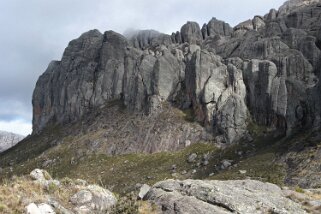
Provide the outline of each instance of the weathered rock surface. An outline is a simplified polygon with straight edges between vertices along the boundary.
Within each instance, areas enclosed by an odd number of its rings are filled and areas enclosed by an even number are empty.
[[[151,187],[149,185],[145,184],[140,188],[140,190],[138,194],[138,199],[143,199],[146,195],[150,189]]]
[[[276,185],[268,183],[263,183],[259,181],[249,180],[221,181],[211,181],[189,180],[182,181],[174,180],[167,180],[155,184],[147,194],[145,198],[157,204],[161,209],[163,213],[182,213],[186,214],[201,213],[247,213],[251,214],[258,213],[280,213],[284,214],[289,213],[306,213],[299,204],[296,203],[285,197],[281,189]]]
[[[232,143],[240,140],[248,135],[248,124],[252,122],[265,126],[283,136],[289,136],[303,128],[315,128],[320,126],[320,100],[321,31],[321,8],[318,0],[302,1],[292,0],[287,2],[278,10],[272,10],[264,16],[257,16],[232,28],[226,23],[214,18],[201,28],[197,22],[187,22],[178,32],[168,35],[151,30],[138,31],[126,37],[109,30],[103,34],[96,30],[85,33],[77,39],[70,42],[63,55],[61,61],[53,61],[38,81],[33,96],[33,125],[34,133],[38,133],[50,124],[61,124],[77,121],[89,112],[93,112],[116,100],[120,100],[129,113],[157,117],[163,104],[167,102],[175,107],[191,111],[194,119],[202,124],[205,130],[220,142]],[[165,141],[155,141],[162,144],[161,148],[169,148],[177,139],[172,138]],[[166,135],[168,130],[163,130],[161,134]],[[149,144],[147,137],[143,145]]]
[[[56,214],[56,213],[50,205],[44,203],[37,205],[34,203],[29,204],[26,208],[26,214]]]
[[[184,43],[197,44],[201,44],[202,40],[202,33],[199,24],[195,22],[187,22],[186,24],[182,26],[181,31],[182,42]]]
[[[26,214],[41,214],[40,210],[39,209],[36,204],[32,203],[30,204],[26,207]]]
[[[204,24],[202,28],[202,34],[204,39],[208,37],[213,36],[213,37],[217,35],[220,36],[229,36],[232,34],[233,30],[231,26],[229,24],[222,21],[215,19],[217,18],[213,18],[207,23],[209,24]]]
[[[320,2],[319,0],[289,0],[282,5],[279,10],[279,16],[286,15],[290,14],[291,13],[296,10],[306,6]]]
[[[49,189],[51,185],[52,186],[56,186],[54,187],[60,186],[60,182],[58,180],[52,179],[50,175],[46,170],[39,169],[35,169],[30,173],[30,177],[36,182],[40,184],[44,188]]]
[[[29,201],[25,209],[26,214],[50,214],[59,213],[66,214],[101,213],[109,213],[113,207],[117,204],[117,199],[113,193],[106,189],[97,185],[87,185],[87,182],[83,180],[73,180],[69,178],[66,178],[60,181],[52,179],[50,175],[47,171],[40,169],[35,169],[30,174],[31,179],[42,187],[41,191],[41,195],[38,195],[37,203],[29,203],[34,200],[34,198],[28,198],[24,201]],[[64,196],[56,195],[57,192],[63,192]],[[144,194],[148,193],[149,188],[144,190]],[[29,195],[39,194],[38,192],[34,192]]]
[[[3,131],[0,131],[0,153],[14,146],[15,145],[24,138],[24,136],[16,134]]]
[[[86,187],[87,188],[81,190],[70,198],[71,203],[75,205],[76,207],[74,210],[78,213],[86,213],[101,212],[109,210],[109,209],[117,203],[117,200],[113,193],[108,190],[96,185],[90,185]]]

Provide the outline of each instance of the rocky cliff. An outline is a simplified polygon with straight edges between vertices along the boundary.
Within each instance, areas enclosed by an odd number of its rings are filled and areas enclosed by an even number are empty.
[[[24,136],[7,132],[3,131],[0,131],[0,153],[14,146],[15,145],[24,138]]]
[[[101,33],[97,30],[92,30],[71,41],[65,51],[61,60],[51,62],[44,74],[38,80],[33,96],[33,133],[39,133],[50,124],[63,124],[79,120],[89,113],[105,107],[109,103],[118,100],[123,104],[127,112],[134,115],[143,114],[145,118],[159,114],[164,104],[169,104],[184,111],[189,110],[193,116],[216,141],[221,142],[234,143],[248,136],[248,127],[251,122],[264,126],[282,136],[290,135],[304,129],[318,128],[320,124],[320,97],[321,29],[321,3],[315,0],[305,1],[289,0],[278,11],[273,9],[264,16],[256,16],[252,19],[241,23],[233,28],[228,24],[214,18],[201,27],[196,22],[188,22],[176,33],[168,35],[151,30],[139,31],[127,37],[112,31]],[[164,140],[162,144],[171,144],[174,140]],[[169,131],[162,129],[165,135]]]

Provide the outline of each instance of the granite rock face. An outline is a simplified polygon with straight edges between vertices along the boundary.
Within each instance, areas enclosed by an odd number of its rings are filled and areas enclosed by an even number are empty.
[[[292,201],[284,196],[281,189],[276,185],[253,180],[218,181],[185,180],[183,181],[175,180],[166,180],[155,184],[149,191],[145,197],[145,199],[153,202],[160,207],[163,213],[184,213],[189,214],[200,213],[204,214],[211,213],[217,213],[221,214],[234,213],[252,214],[257,213],[280,213],[284,214],[289,213],[306,213],[301,207],[300,205]]]
[[[217,35],[220,36],[229,36],[232,34],[233,30],[231,26],[229,24],[222,21],[215,19],[217,18],[213,18],[207,23],[209,24],[204,24],[202,28],[202,34],[204,39],[208,37],[213,36],[213,37]]]
[[[197,22],[187,22],[178,32],[168,35],[151,30],[138,31],[126,37],[109,30],[103,34],[96,30],[85,33],[75,40],[71,41],[65,51],[61,60],[51,62],[46,71],[38,80],[33,96],[33,130],[36,134],[50,124],[61,124],[78,120],[88,113],[104,106],[109,102],[120,100],[129,112],[150,115],[157,114],[162,104],[167,102],[174,106],[183,110],[191,110],[196,121],[200,122],[207,132],[225,142],[232,143],[242,139],[248,132],[247,128],[250,121],[268,127],[282,135],[290,135],[303,128],[320,127],[320,87],[321,7],[319,1],[300,1],[292,0],[285,3],[278,11],[273,9],[264,16],[257,16],[232,28],[227,23],[213,18],[201,28]]]

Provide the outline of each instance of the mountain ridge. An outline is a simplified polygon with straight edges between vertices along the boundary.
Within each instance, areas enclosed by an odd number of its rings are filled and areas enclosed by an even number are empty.
[[[248,136],[247,127],[251,121],[266,126],[283,136],[289,136],[298,130],[320,126],[319,90],[320,56],[318,26],[314,23],[319,23],[318,15],[320,11],[317,1],[303,1],[305,7],[293,0],[285,3],[278,11],[272,10],[264,17],[256,16],[252,19],[241,23],[233,28],[224,22],[213,18],[201,28],[196,22],[187,22],[178,32],[168,35],[151,30],[139,31],[129,39],[113,31],[108,31],[103,34],[96,30],[92,30],[71,41],[65,51],[61,60],[50,63],[46,72],[39,78],[33,96],[33,128],[35,134],[49,124],[62,124],[79,120],[82,116],[96,108],[104,107],[109,101],[120,100],[130,112],[148,115],[157,113],[164,101],[184,111],[188,110],[193,112],[195,120],[203,126],[205,131],[212,134],[217,142],[234,143]],[[312,18],[304,17],[312,13]]]
[[[2,131],[0,129],[0,153],[5,151],[14,146],[21,141],[24,137],[24,136],[18,134],[10,133],[12,132]]]

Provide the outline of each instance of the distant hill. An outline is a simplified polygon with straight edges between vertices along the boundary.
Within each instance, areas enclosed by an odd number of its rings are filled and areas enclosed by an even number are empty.
[[[24,136],[17,134],[12,133],[4,131],[0,131],[0,153],[14,146],[15,145],[24,138]]]

